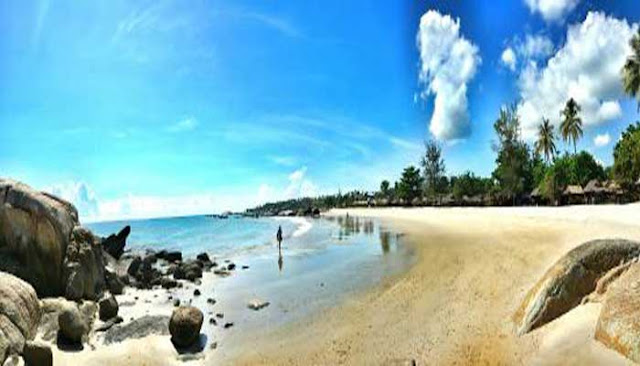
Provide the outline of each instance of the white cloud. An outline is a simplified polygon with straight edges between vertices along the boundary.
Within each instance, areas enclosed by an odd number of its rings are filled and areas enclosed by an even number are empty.
[[[80,217],[94,217],[98,215],[99,211],[98,201],[93,190],[84,182],[66,182],[47,187],[43,190],[74,204]]]
[[[460,19],[455,20],[448,15],[441,15],[438,11],[430,10],[421,17],[417,38],[417,42],[420,54],[421,64],[418,80],[426,86],[420,96],[424,99],[435,94],[434,107],[429,129],[436,138],[444,140],[458,139],[467,137],[471,133],[470,121],[468,113],[467,85],[474,76],[481,61],[477,47],[460,34]]]
[[[596,147],[601,147],[605,146],[609,144],[611,139],[609,133],[604,133],[606,134],[601,134],[597,135],[594,139],[594,143]]]
[[[501,58],[501,62],[512,71],[515,71],[517,60],[517,59],[516,55],[514,51],[511,47],[507,47],[502,53]]]
[[[173,133],[184,132],[193,130],[198,127],[198,122],[195,118],[191,117],[187,117],[179,121],[172,125],[167,128],[168,131]]]
[[[560,112],[567,100],[572,97],[579,103],[582,109],[581,116],[586,127],[602,124],[621,115],[620,107],[617,100],[623,96],[620,71],[628,55],[631,51],[627,42],[636,31],[637,24],[629,25],[626,20],[617,19],[598,12],[590,12],[583,22],[570,26],[567,32],[566,42],[547,62],[545,66],[539,67],[536,61],[532,60],[524,67],[519,76],[519,86],[521,101],[518,106],[518,112],[521,118],[524,137],[534,138],[536,129],[543,117],[548,118],[557,126],[560,121]]]
[[[314,196],[318,195],[318,190],[316,186],[306,176],[307,171],[307,167],[304,166],[299,169],[291,173],[288,178],[289,183],[284,192],[284,197],[288,199],[295,198]]]
[[[546,21],[557,21],[563,19],[565,15],[574,9],[579,2],[579,0],[525,0],[525,1],[532,13],[540,13]]]
[[[622,111],[619,102],[615,101],[606,101],[602,103],[598,111],[598,118],[604,121],[616,119],[622,117]]]
[[[524,42],[519,42],[517,48],[520,55],[527,59],[531,59],[542,58],[547,57],[553,53],[553,43],[547,36],[541,35],[533,35],[527,34]]]

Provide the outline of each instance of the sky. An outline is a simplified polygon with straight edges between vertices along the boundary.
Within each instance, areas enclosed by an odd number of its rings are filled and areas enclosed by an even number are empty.
[[[82,221],[170,216],[241,210],[263,202],[356,189],[375,190],[383,179],[395,181],[405,166],[419,163],[425,139],[437,139],[443,148],[447,175],[470,171],[487,177],[494,168],[493,125],[501,107],[514,104],[521,118],[524,138],[531,142],[543,116],[557,125],[562,104],[571,96],[581,104],[586,133],[577,146],[592,153],[605,165],[612,164],[612,147],[628,124],[639,119],[635,101],[621,92],[620,69],[629,52],[628,39],[638,30],[640,4],[635,0],[614,1],[554,0],[446,1],[325,1],[321,2],[207,1],[139,1],[3,0],[0,9],[0,174],[67,198],[78,207]]]

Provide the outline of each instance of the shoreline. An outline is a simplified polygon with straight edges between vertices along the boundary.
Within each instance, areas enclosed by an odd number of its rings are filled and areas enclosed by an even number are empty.
[[[534,364],[538,365],[589,364],[627,365],[631,362],[592,339],[601,304],[594,303],[580,306],[536,331],[521,337],[516,336],[511,317],[529,289],[546,270],[569,250],[589,240],[599,238],[617,238],[640,239],[640,229],[633,218],[640,215],[640,204],[559,207],[441,208],[388,208],[331,210],[327,216],[345,215],[376,218],[406,234],[407,241],[415,248],[417,261],[407,272],[350,299],[345,303],[297,324],[270,332],[249,351],[230,362],[239,365],[268,364],[300,365],[305,364],[397,364],[414,361],[418,364]]]

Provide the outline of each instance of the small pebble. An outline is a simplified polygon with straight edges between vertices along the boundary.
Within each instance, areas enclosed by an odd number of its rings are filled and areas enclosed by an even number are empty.
[[[224,324],[224,328],[226,329],[231,327],[235,324],[232,322],[228,322]]]
[[[215,318],[210,318],[209,323],[213,325],[217,325],[217,320],[216,322]]]
[[[195,289],[194,292],[194,296],[200,296],[201,294],[200,290],[199,289]]]
[[[224,316],[225,315],[221,313],[217,313],[216,316],[218,318],[222,319]]]

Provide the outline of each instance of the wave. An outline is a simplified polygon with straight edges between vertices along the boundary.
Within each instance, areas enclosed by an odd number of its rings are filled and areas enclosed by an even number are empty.
[[[284,220],[292,222],[297,225],[296,230],[289,237],[299,237],[303,235],[309,231],[313,226],[312,222],[306,218],[300,217],[275,217],[276,220]]]

